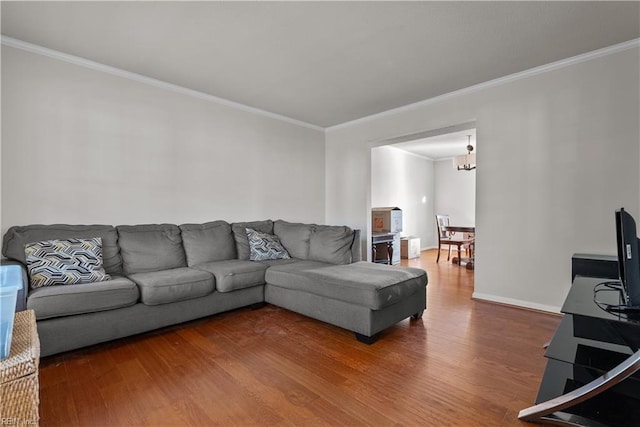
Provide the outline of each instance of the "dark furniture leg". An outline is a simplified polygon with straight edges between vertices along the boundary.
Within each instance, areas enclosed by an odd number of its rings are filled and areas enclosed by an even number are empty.
[[[374,343],[379,337],[379,333],[369,336],[363,335],[356,332],[355,334],[356,338],[358,341],[369,345]]]
[[[387,249],[388,255],[388,265],[392,265],[393,253],[393,243],[389,241]]]
[[[420,310],[420,311],[412,315],[411,318],[413,320],[417,320],[422,318],[423,316],[424,310]]]

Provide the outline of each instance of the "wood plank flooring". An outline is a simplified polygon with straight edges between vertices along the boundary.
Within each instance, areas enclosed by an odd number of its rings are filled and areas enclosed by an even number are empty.
[[[446,257],[435,264],[435,250],[423,252],[421,258],[402,263],[428,270],[428,307],[421,321],[403,321],[383,333],[379,341],[369,346],[357,342],[351,332],[269,305],[257,310],[243,309],[41,360],[41,426],[159,426],[263,425],[486,426],[527,425],[517,420],[517,412],[534,401],[545,364],[542,345],[551,338],[561,318],[556,316],[472,300],[473,272],[446,262]]]

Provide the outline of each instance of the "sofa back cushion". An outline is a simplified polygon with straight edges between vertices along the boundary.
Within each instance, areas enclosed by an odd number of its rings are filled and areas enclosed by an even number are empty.
[[[180,225],[182,237],[187,263],[189,267],[210,262],[228,260],[236,258],[236,248],[235,241],[230,224],[224,221],[215,221],[202,224],[184,224]]]
[[[102,250],[103,266],[107,274],[121,275],[123,267],[118,240],[118,234],[113,226],[109,225],[70,225],[57,224],[53,225],[42,225],[12,226],[5,234],[3,240],[2,254],[6,257],[16,260],[26,265],[25,250],[25,244],[48,240],[65,239],[102,238]]]
[[[309,256],[310,239],[313,226],[309,224],[293,223],[281,220],[275,221],[273,230],[275,235],[277,235],[280,241],[291,257],[306,260]]]
[[[352,262],[352,257],[351,248],[354,241],[355,232],[350,227],[342,226],[313,225],[310,236],[309,255],[308,259],[314,261],[319,261],[334,264],[348,264]]]
[[[273,229],[274,225],[272,220],[266,220],[262,221],[232,223],[232,229],[235,241],[237,253],[237,258],[241,260],[249,260],[250,250],[246,230],[248,228],[264,233],[273,234]]]
[[[123,225],[116,227],[118,233],[123,263],[123,270],[125,274],[148,272],[183,267],[187,266],[180,230],[178,226],[170,224],[137,225],[133,226]]]

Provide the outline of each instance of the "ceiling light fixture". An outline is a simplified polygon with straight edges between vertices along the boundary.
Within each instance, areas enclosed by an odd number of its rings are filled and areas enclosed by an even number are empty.
[[[455,156],[453,160],[454,167],[456,167],[460,172],[461,170],[470,171],[476,169],[476,153],[472,154],[474,147],[472,146],[470,141],[471,135],[467,135],[468,137],[468,144],[466,148],[468,152],[466,155]]]

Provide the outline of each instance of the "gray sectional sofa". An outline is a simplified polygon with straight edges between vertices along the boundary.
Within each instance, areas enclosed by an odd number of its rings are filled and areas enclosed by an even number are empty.
[[[2,252],[6,258],[3,263],[18,263],[24,267],[24,286],[18,297],[17,310],[33,309],[36,314],[42,355],[46,356],[159,328],[242,307],[270,303],[353,331],[360,341],[371,343],[383,329],[411,316],[418,319],[426,307],[426,272],[420,269],[385,266],[361,261],[360,232],[346,227],[296,223],[267,220],[229,224],[223,221],[184,225],[160,224],[128,226],[92,225],[33,225],[12,227],[4,234]],[[25,244],[54,239],[77,239],[101,237],[103,267],[112,280],[90,283],[30,288],[25,256]],[[246,228],[277,236],[292,258],[250,262]]]

